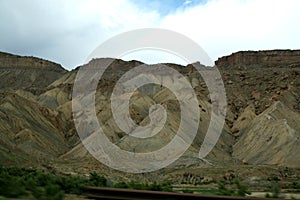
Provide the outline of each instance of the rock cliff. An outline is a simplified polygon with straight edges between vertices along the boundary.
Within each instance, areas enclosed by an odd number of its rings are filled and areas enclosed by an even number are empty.
[[[0,52],[0,81],[1,89],[10,89],[17,90],[19,89],[26,90],[32,93],[37,94],[41,93],[49,84],[56,80],[60,77],[67,72],[61,65],[53,62],[38,58],[33,57],[21,56]]]
[[[248,66],[255,67],[265,67],[284,66],[289,66],[293,67],[293,64],[299,65],[300,63],[300,50],[266,50],[264,51],[240,51],[232,54],[228,56],[225,56],[220,58],[215,62],[218,67],[244,67]]]

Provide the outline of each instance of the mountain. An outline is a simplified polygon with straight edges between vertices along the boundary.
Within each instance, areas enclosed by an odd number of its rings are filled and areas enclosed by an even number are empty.
[[[19,56],[7,53],[0,52],[0,84],[2,90],[8,89],[19,90],[17,89],[25,90],[37,95],[41,93],[44,89],[46,87],[55,80],[62,76],[63,74],[67,72],[61,65],[45,60],[33,57]]]
[[[166,168],[171,170],[175,169],[191,171],[199,169],[230,168],[247,164],[255,166],[279,166],[296,168],[300,166],[300,159],[296,156],[300,154],[300,90],[300,50],[273,50],[271,51],[242,51],[220,58],[216,62],[225,86],[227,101],[227,110],[226,121],[220,138],[217,144],[205,159],[199,159],[198,153],[208,128],[212,111],[212,105],[207,87],[203,79],[191,65],[183,66],[169,63],[165,65],[177,70],[184,78],[190,82],[197,98],[200,112],[199,127],[192,144],[181,158]],[[74,83],[79,67],[71,71],[67,71],[58,64],[34,57],[24,57],[0,52],[0,160],[3,165],[19,165],[40,167],[47,166],[53,167],[60,171],[84,173],[90,170],[96,170],[106,173],[110,173],[110,169],[101,164],[90,155],[81,142],[76,131],[72,114],[72,95]],[[103,126],[104,132],[111,142],[123,149],[129,151],[143,153],[159,149],[169,143],[176,135],[180,120],[180,105],[175,95],[167,88],[161,85],[143,86],[136,90],[130,98],[129,107],[129,114],[135,123],[145,127],[150,123],[149,110],[152,105],[159,104],[167,109],[167,119],[164,127],[159,133],[144,140],[127,134],[116,124],[111,109],[111,95],[118,80],[130,70],[144,64],[138,61],[125,61],[117,59],[113,60],[109,58],[97,58],[80,67],[87,69],[113,61],[109,66],[98,83],[95,95],[95,110],[99,121]],[[161,75],[161,81],[181,87],[179,82],[174,82],[174,76],[167,73]],[[86,142],[93,142],[95,138],[95,133],[87,133]],[[195,108],[191,105],[187,105],[187,110],[192,113]],[[142,75],[138,75],[139,80],[148,80]],[[87,114],[85,123],[89,125],[89,116]],[[75,110],[74,115],[81,115],[80,111]],[[146,65],[148,69],[158,65]],[[188,120],[188,127],[194,123]],[[115,171],[113,176],[118,176],[119,172]],[[190,113],[189,119],[195,117]],[[86,96],[91,94],[87,89]],[[180,138],[187,141],[189,138]],[[155,130],[150,128],[150,133]]]
[[[278,165],[294,167],[299,166],[300,159],[297,158],[300,152],[298,139],[300,130],[298,125],[300,121],[299,115],[300,109],[300,90],[299,92],[300,80],[299,74],[300,72],[300,51],[296,50],[273,50],[271,51],[254,51],[238,52],[228,56],[220,58],[216,63],[222,72],[227,93],[229,112],[227,116],[227,122],[235,139],[233,146],[233,158],[252,164],[261,164]]]
[[[36,161],[42,158],[52,159],[60,155],[68,149],[64,137],[64,125],[59,112],[53,110],[38,103],[37,99],[39,94],[43,92],[49,84],[65,74],[67,71],[58,64],[45,60],[37,58],[19,56],[0,52],[0,96],[0,119],[1,123],[0,128],[1,132],[0,143],[0,157],[1,163],[17,163]]]

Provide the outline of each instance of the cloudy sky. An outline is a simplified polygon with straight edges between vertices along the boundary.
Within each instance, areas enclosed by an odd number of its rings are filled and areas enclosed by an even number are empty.
[[[66,69],[72,69],[85,62],[88,55],[99,45],[111,37],[126,31],[141,28],[162,28],[172,30],[185,35],[198,43],[208,54],[214,60],[221,56],[240,50],[285,49],[300,49],[300,0],[171,0],[112,0],[108,1],[98,0],[0,0],[0,51],[8,52],[23,55],[35,56],[61,63]],[[158,56],[154,62],[165,62]],[[136,59],[144,59],[137,55]]]

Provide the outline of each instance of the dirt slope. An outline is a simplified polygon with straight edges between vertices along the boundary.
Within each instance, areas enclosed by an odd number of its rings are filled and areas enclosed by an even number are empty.
[[[198,158],[198,153],[209,124],[211,112],[211,102],[207,88],[201,76],[189,65],[185,67],[173,64],[166,64],[181,73],[190,81],[198,99],[201,116],[198,132],[193,143],[184,156],[170,167],[188,168],[196,168],[200,166],[212,167],[246,163],[257,165],[263,164],[296,167],[300,166],[299,152],[300,116],[300,59],[298,51],[280,51],[239,52],[220,59],[216,62],[218,66],[225,85],[228,104],[228,108],[225,125],[221,137],[216,146],[208,156],[206,162]],[[1,93],[0,106],[0,151],[2,163],[29,163],[33,160],[38,160],[42,163],[51,160],[58,163],[62,161],[80,165],[85,160],[84,165],[90,168],[96,168],[100,166],[83,147],[77,135],[72,116],[72,93],[73,85],[78,69],[68,72],[59,65],[51,62],[31,57],[22,57],[9,54],[0,53],[0,89]],[[115,60],[105,72],[98,84],[96,95],[96,108],[98,120],[103,124],[105,132],[110,141],[124,149],[131,151],[148,152],[162,147],[174,137],[180,120],[179,105],[174,95],[166,88],[159,85],[152,87],[146,86],[138,89],[131,98],[129,108],[130,117],[138,124],[145,125],[149,124],[149,107],[157,103],[167,107],[168,117],[166,125],[160,133],[148,139],[151,143],[130,137],[121,130],[114,121],[111,111],[110,96],[117,81],[129,70],[143,63],[136,61],[129,61]],[[92,66],[104,64],[112,59],[94,59],[87,65]],[[164,80],[170,82],[172,78],[165,73]],[[192,111],[193,107],[187,107]]]

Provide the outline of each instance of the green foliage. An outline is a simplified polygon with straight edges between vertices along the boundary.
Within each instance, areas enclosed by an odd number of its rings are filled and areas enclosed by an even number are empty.
[[[267,193],[265,196],[267,198],[279,198],[280,190],[280,188],[278,182],[276,182],[272,184],[271,189],[272,194]]]
[[[238,195],[236,196],[246,196],[247,194],[250,195],[251,193],[247,188],[247,187],[241,184],[238,180],[234,180],[234,184],[236,184],[237,188],[236,194]]]
[[[38,171],[32,169],[16,168],[10,168],[0,167],[0,196],[9,197],[19,197],[32,195],[35,199],[48,200],[59,200],[63,199],[65,193],[81,194],[83,192],[83,188],[87,186],[106,186],[106,179],[94,172],[90,174],[89,178],[84,178],[77,176],[67,176],[69,177],[58,176]]]
[[[192,193],[190,194],[194,193],[194,191],[189,189],[185,189],[181,191],[184,193]]]
[[[80,194],[84,193],[83,192],[83,188],[88,185],[88,179],[84,179],[80,177],[76,176],[72,176],[68,177],[62,177],[57,183],[62,189],[65,193]]]
[[[90,173],[90,175],[89,182],[91,186],[103,187],[107,185],[107,181],[106,178],[102,177],[104,176],[100,176],[95,172],[94,172]]]
[[[5,171],[4,173],[0,173],[0,195],[8,197],[17,197],[21,196],[26,195],[25,187],[21,184],[21,179],[17,177],[10,177]]]
[[[64,195],[64,191],[62,191],[58,185],[57,185],[50,184],[45,187],[45,197],[46,197],[45,199],[59,200],[63,199]]]
[[[170,182],[165,182],[161,184],[161,188],[162,190],[160,191],[164,191],[169,192],[173,191],[172,183]]]
[[[112,187],[119,188],[128,188],[129,187],[127,183],[123,182],[119,182],[117,183]]]
[[[285,189],[300,189],[300,182],[293,182],[283,187]]]
[[[223,181],[222,181],[218,183],[218,190],[217,194],[220,195],[229,196],[233,196],[234,192],[234,190],[230,189],[229,190],[226,186],[226,183]]]
[[[65,194],[82,194],[85,186],[91,186],[104,187],[108,185],[108,180],[104,177],[99,175],[95,172],[90,173],[90,176],[86,178],[78,176],[60,176],[39,171],[31,169],[17,168],[16,167],[10,168],[0,167],[0,196],[13,198],[31,196],[39,200],[59,200],[63,199]],[[150,184],[146,183],[141,183],[132,181],[127,183],[123,182],[116,183],[113,187],[121,188],[125,188],[143,190],[168,191],[172,191],[172,186],[170,182],[164,183],[157,183],[155,182]]]
[[[277,175],[273,174],[267,178],[267,180],[272,181],[277,181],[275,182],[280,181],[280,179]]]
[[[97,174],[96,172],[92,172],[88,178],[85,178],[77,176],[59,176],[34,170],[33,169],[15,168],[16,167],[10,168],[0,167],[0,196],[9,197],[16,198],[14,197],[31,196],[40,200],[62,200],[65,194],[82,194],[84,187],[89,186],[105,187],[108,183],[106,178]],[[157,183],[155,182],[150,184],[146,183],[141,183],[132,181],[127,183],[123,182],[116,183],[113,187],[121,188],[125,188],[143,190],[168,191],[172,191],[172,186],[170,182],[164,183]]]
[[[238,180],[234,180],[233,182],[236,186],[237,189],[231,189],[227,187],[226,188],[226,183],[223,181],[219,182],[218,185],[218,191],[215,193],[219,195],[230,196],[246,196],[247,194],[251,194],[251,193],[247,188],[247,187],[241,184]]]

